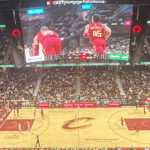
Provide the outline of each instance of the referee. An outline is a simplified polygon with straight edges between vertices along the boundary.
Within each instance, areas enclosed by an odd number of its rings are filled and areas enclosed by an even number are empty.
[[[37,147],[37,144],[40,148],[40,144],[39,137],[37,134],[37,139],[35,147]]]

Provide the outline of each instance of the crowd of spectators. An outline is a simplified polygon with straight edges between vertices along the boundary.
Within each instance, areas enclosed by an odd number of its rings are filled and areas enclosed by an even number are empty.
[[[57,107],[58,104],[62,104],[62,101],[70,101],[75,99],[75,94],[76,78],[76,74],[71,72],[65,71],[64,72],[59,69],[53,69],[55,70],[48,69],[44,69],[42,75],[41,83],[40,86],[38,94],[38,98],[41,100],[46,100],[51,101],[52,105],[55,104],[56,104]]]
[[[109,101],[114,101],[119,98],[120,98],[120,94],[119,89],[116,83],[115,74],[110,71],[104,71],[98,70],[92,69],[94,70],[80,72],[81,83],[81,87],[80,100],[85,101],[89,100],[92,101],[96,102],[97,105],[107,105]]]
[[[129,43],[130,39],[129,38],[121,37],[117,36],[119,37],[112,37],[114,38],[110,37],[110,38],[108,42],[109,42],[108,46],[106,48],[105,52],[108,53],[118,53],[125,54],[129,54]],[[113,42],[114,41],[116,42]]]
[[[32,101],[34,100],[33,94],[35,86],[36,83],[39,75],[39,72],[32,69],[27,70],[28,69],[23,70],[16,70],[18,71],[12,70],[4,72],[2,79],[1,77],[0,86],[0,91],[1,97],[2,97],[8,100],[16,100],[21,101],[25,100]]]
[[[129,105],[135,105],[136,101],[138,100],[140,102],[144,100],[146,99],[144,98],[150,98],[150,73],[146,71],[123,71],[119,73],[121,80],[122,85],[126,95],[126,100],[127,101],[123,102]]]
[[[30,69],[25,69],[17,70],[10,69],[0,73],[1,74],[0,83],[0,94],[1,98],[8,100],[15,101],[29,101],[27,102],[38,104],[38,102],[49,102],[52,107],[62,107],[63,103],[78,102],[94,102],[98,106],[107,106],[109,102],[119,102],[123,105],[127,105],[136,106],[137,99],[142,104],[144,100],[150,98],[150,73],[147,71],[137,71],[129,70],[125,71],[114,68],[115,70],[109,66],[107,70],[97,67],[89,67],[91,68],[84,67],[80,68],[68,67],[68,69],[62,68],[56,68]],[[121,90],[116,79],[119,79],[122,86],[122,90],[124,91],[124,95],[121,94]],[[36,87],[39,86],[39,88]]]

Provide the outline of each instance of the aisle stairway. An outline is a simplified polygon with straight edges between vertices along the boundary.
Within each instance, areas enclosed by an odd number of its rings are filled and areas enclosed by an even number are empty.
[[[120,93],[120,95],[126,95],[121,82],[119,75],[116,75],[116,82],[118,86]]]
[[[37,96],[38,94],[39,89],[40,87],[42,76],[41,77],[42,72],[42,70],[39,75],[39,77],[35,86],[34,93],[33,91],[33,96]]]
[[[79,99],[81,86],[80,83],[80,77],[81,76],[77,75],[76,80],[76,87],[75,98],[77,101],[78,97]]]

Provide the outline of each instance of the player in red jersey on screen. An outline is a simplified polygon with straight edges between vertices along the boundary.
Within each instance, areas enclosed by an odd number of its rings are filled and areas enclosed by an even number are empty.
[[[34,54],[32,55],[37,56],[39,55],[39,42],[42,46],[42,50],[45,56],[52,55],[56,55],[61,53],[61,40],[56,32],[52,30],[49,30],[48,27],[44,26],[43,25],[40,29],[40,32],[34,37],[33,46],[32,44],[32,49]]]
[[[89,38],[91,39],[95,54],[96,53],[101,53],[101,54],[105,53],[106,44],[106,40],[110,37],[111,33],[111,29],[105,25],[100,23],[100,19],[99,15],[96,14],[92,16],[92,23],[88,24],[85,28],[84,35],[83,33],[84,38]]]

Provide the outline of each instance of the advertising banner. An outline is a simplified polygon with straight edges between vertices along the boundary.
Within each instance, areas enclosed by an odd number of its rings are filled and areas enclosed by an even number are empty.
[[[63,107],[66,108],[79,108],[77,107],[84,108],[91,108],[95,107],[95,104],[93,103],[63,103]]]
[[[38,108],[49,108],[49,103],[39,103],[38,106]]]
[[[129,55],[127,54],[109,54],[109,59],[112,60],[117,60],[128,61],[129,59]]]
[[[120,103],[118,102],[109,102],[108,108],[109,107],[120,107]]]

